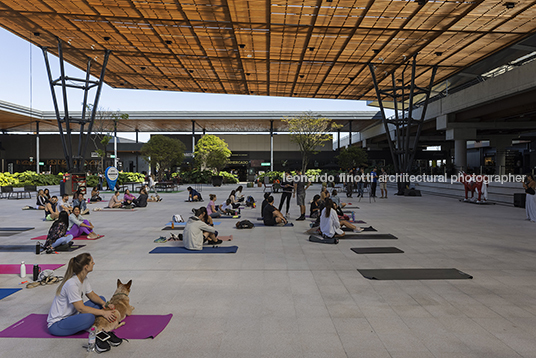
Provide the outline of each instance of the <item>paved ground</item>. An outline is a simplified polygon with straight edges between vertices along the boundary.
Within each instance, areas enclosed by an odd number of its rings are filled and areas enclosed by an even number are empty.
[[[342,241],[338,246],[310,243],[304,233],[310,221],[296,222],[293,228],[258,228],[240,231],[233,228],[234,220],[223,220],[218,228],[222,235],[232,234],[235,239],[226,245],[239,245],[238,253],[225,255],[148,255],[154,247],[173,244],[156,244],[152,241],[166,231],[160,230],[173,214],[188,215],[194,204],[184,202],[185,193],[163,195],[164,200],[134,212],[91,213],[89,218],[106,238],[85,243],[97,265],[89,277],[95,292],[109,297],[114,291],[116,279],[133,280],[131,303],[136,307],[135,314],[174,314],[167,328],[154,340],[134,340],[113,349],[106,356],[127,357],[179,356],[184,357],[395,357],[536,357],[536,224],[525,221],[524,209],[496,205],[479,206],[441,197],[391,197],[374,203],[362,202],[356,216],[378,229],[379,233],[392,233],[400,239],[395,241]],[[81,347],[84,341],[69,339],[0,339],[0,357],[86,356]],[[31,313],[48,313],[56,286],[23,290],[0,301],[0,330]],[[453,268],[474,275],[474,280],[415,281],[371,281],[362,277],[356,269],[367,268]],[[0,237],[2,244],[34,244],[28,238],[46,233],[50,223],[41,221],[42,212],[20,210],[29,200],[0,200],[0,226],[35,226],[35,230],[8,237]],[[0,263],[66,263],[72,254],[44,255],[0,252]],[[396,246],[406,252],[402,254],[355,255],[349,248],[359,246]],[[21,279],[15,275],[0,275],[0,287],[19,287]],[[202,194],[216,193],[221,200],[234,187],[212,188],[205,186]],[[243,211],[243,218],[255,220],[260,209]],[[244,191],[260,201],[263,189],[255,188]],[[308,200],[321,188],[317,185],[309,189]],[[298,213],[293,201],[291,217],[296,218]]]

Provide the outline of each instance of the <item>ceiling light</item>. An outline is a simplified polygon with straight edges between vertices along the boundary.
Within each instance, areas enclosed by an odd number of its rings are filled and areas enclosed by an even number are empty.
[[[139,68],[141,68],[141,70],[145,70],[147,68],[143,66]]]
[[[172,43],[172,41],[170,40],[166,40],[165,43],[169,45],[173,44]]]
[[[107,36],[102,38],[106,41],[109,41],[111,38]]]
[[[443,54],[444,53],[439,51],[434,53],[436,54],[434,55],[438,56],[442,56]]]
[[[40,36],[40,32],[34,32],[33,35],[36,36]]]
[[[242,49],[246,47],[246,45],[244,44],[239,44],[239,47]]]
[[[310,50],[308,51],[314,51],[314,49],[316,48],[312,47],[307,48]]]
[[[515,3],[511,2],[508,2],[503,5],[508,9],[511,9],[515,7]]]

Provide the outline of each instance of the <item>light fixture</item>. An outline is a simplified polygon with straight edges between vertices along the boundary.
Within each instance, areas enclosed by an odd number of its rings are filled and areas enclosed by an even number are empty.
[[[246,76],[250,76],[252,74],[250,73],[246,73]]]
[[[106,36],[102,38],[106,41],[109,41],[111,38],[107,36]]]
[[[36,36],[40,36],[40,32],[34,32],[33,35]]]
[[[163,87],[167,89],[169,87],[167,85]]]
[[[142,70],[145,70],[147,68],[143,66],[139,68]]]
[[[164,42],[168,45],[171,45],[172,43],[172,41],[171,40],[167,40]]]
[[[378,54],[380,51],[381,50],[375,49],[373,49],[374,54]]]
[[[193,70],[189,70],[190,73],[193,73],[195,71]]]
[[[511,2],[507,2],[503,5],[508,9],[511,9],[515,7],[515,3]]]
[[[434,53],[436,54],[434,55],[438,56],[442,56],[443,54],[444,53],[439,51]]]
[[[307,48],[310,50],[308,51],[314,51],[314,49],[316,48],[312,47]]]
[[[348,77],[350,81],[352,81],[357,77]]]
[[[299,75],[300,78],[304,78],[306,76],[302,75]]]
[[[417,0],[415,1],[419,4],[417,5],[423,6],[429,1],[427,0]]]
[[[239,44],[239,47],[242,49],[246,47],[246,45],[244,44]]]

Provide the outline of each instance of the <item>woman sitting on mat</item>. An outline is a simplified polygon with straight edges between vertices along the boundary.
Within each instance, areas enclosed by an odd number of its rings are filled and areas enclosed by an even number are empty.
[[[73,208],[73,212],[69,217],[70,226],[69,231],[66,233],[74,236],[72,237],[77,237],[86,234],[88,239],[96,239],[101,237],[93,231],[94,227],[88,220],[84,220],[80,213],[80,207],[77,206]]]
[[[273,204],[275,199],[271,195],[266,199],[268,203],[264,206],[263,219],[264,225],[269,226],[283,226],[288,223],[287,219],[281,214]]]
[[[209,196],[210,200],[206,208],[207,210],[207,214],[212,218],[217,218],[221,217],[221,215],[217,209],[216,210],[215,202],[217,198],[218,197],[214,194],[210,194]]]
[[[38,194],[36,200],[36,204],[35,209],[42,210],[46,209],[45,208],[45,206],[48,200],[42,189],[41,188],[38,192]]]
[[[119,191],[115,191],[114,195],[112,197],[109,202],[107,207],[110,208],[120,208],[122,207],[122,203],[120,199],[119,198]]]
[[[47,254],[53,253],[55,248],[59,246],[66,245],[72,246],[72,242],[73,236],[67,233],[69,226],[69,215],[67,211],[62,211],[59,215],[58,220],[54,222],[50,228],[48,233],[47,238],[43,246]]]
[[[47,201],[50,201],[51,198],[50,193],[48,188],[45,188],[44,190],[44,194],[46,198]]]
[[[100,197],[100,193],[97,187],[94,187],[91,192],[91,195],[90,202],[98,202],[102,201],[102,198]]]
[[[320,200],[323,204],[328,197],[329,199],[330,194],[328,190],[327,191],[327,187],[323,185],[321,191],[320,196]]]
[[[236,191],[234,190],[232,190],[228,198],[229,199],[231,200],[231,205],[233,209],[235,209],[239,208],[240,205],[236,199],[235,195],[236,193]]]
[[[235,192],[235,196],[238,203],[243,202],[245,199],[243,193],[242,195],[243,186],[240,185],[236,190]]]
[[[222,240],[217,239],[217,232],[214,227],[207,224],[204,219],[211,219],[207,214],[205,206],[194,211],[194,216],[190,217],[187,222],[183,234],[183,240],[185,249],[201,251],[202,250],[204,241],[210,244],[221,244]]]
[[[310,206],[310,217],[313,218],[317,218],[320,213],[320,195],[316,194],[313,198],[313,200]]]
[[[131,205],[132,203],[136,198],[135,196],[131,194],[129,189],[126,189],[124,194],[123,201],[123,205]]]
[[[331,199],[327,198],[325,201],[325,207],[322,211],[320,215],[320,227],[319,227],[323,237],[328,239],[335,237],[342,237],[346,234],[341,228],[338,216],[333,206]]]
[[[133,200],[134,205],[136,205],[136,207],[146,207],[148,201],[151,201],[148,197],[147,191],[144,186],[140,189],[140,193],[138,197]]]
[[[89,253],[84,253],[70,259],[64,279],[59,286],[49,311],[47,320],[48,330],[52,335],[59,336],[68,336],[78,332],[87,330],[94,324],[95,316],[102,316],[111,323],[117,319],[112,311],[116,308],[111,304],[106,304],[106,299],[102,296],[97,295],[91,288],[87,275],[92,272],[95,263]],[[90,299],[84,303],[83,298],[84,294]],[[105,311],[103,307],[110,309]]]

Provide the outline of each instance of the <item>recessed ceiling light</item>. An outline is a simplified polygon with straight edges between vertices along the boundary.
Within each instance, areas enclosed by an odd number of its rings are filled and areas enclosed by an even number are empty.
[[[109,41],[111,38],[107,36],[102,38],[106,41]]]
[[[172,41],[170,40],[166,40],[165,43],[169,45],[173,44],[172,43]]]
[[[511,9],[515,7],[515,3],[511,2],[508,2],[503,5],[508,9]]]
[[[36,36],[40,36],[40,32],[34,32],[33,35]]]
[[[244,44],[239,44],[239,47],[243,49],[244,48],[247,46]]]

